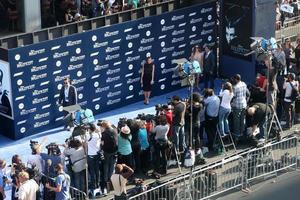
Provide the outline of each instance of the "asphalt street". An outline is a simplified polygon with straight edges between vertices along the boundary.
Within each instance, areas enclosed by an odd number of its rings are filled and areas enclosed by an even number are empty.
[[[281,175],[276,178],[269,179],[265,181],[255,185],[250,186],[251,191],[249,194],[240,191],[228,194],[224,196],[217,198],[217,200],[234,200],[238,199],[245,200],[299,200],[300,198],[300,172],[298,171],[295,171],[287,173]]]

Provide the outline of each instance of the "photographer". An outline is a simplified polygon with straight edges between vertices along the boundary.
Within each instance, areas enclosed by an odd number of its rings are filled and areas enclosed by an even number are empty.
[[[224,136],[230,132],[228,120],[228,117],[231,111],[231,107],[230,103],[233,97],[233,89],[231,83],[227,82],[226,82],[223,87],[223,90],[219,96],[221,97],[221,101],[219,113],[219,130],[221,135]]]
[[[31,167],[32,168],[36,168],[38,172],[39,173],[43,172],[44,166],[44,162],[41,156],[42,149],[42,145],[36,142],[32,142],[32,140],[30,145],[32,150],[32,154],[28,156],[27,165],[28,163]]]
[[[85,167],[86,161],[85,152],[82,144],[80,141],[75,139],[76,140],[73,140],[69,141],[69,144],[64,144],[63,147],[65,147],[64,154],[65,156],[69,156],[72,164],[72,171],[74,176],[74,180],[70,180],[75,183],[74,184],[75,188],[80,189],[78,190],[84,191],[85,189],[85,175],[86,165]]]
[[[122,127],[119,135],[118,136],[118,159],[117,163],[119,164],[123,164],[124,163],[129,166],[133,166],[133,153],[131,143],[132,137],[130,128],[126,125]]]
[[[97,196],[96,195],[100,190],[100,163],[101,155],[99,154],[101,149],[100,147],[101,141],[101,133],[97,130],[95,125],[91,123],[90,122],[87,126],[88,128],[88,132],[86,136],[87,144],[87,153],[88,157],[87,157],[89,176],[90,174],[90,189],[92,193],[93,196]]]
[[[126,189],[127,179],[134,173],[133,169],[128,166],[125,164],[117,164],[115,168],[115,175],[114,173],[111,177],[111,181],[114,189],[114,199],[117,200],[122,200],[127,199],[127,193]]]
[[[264,138],[264,130],[266,125],[266,115],[269,117],[271,113],[271,109],[270,108],[267,104],[261,103],[257,103],[247,109],[247,112],[250,117],[251,117],[252,125],[252,135],[261,140],[261,142]],[[258,136],[256,136],[257,132],[256,128],[259,128],[259,132]],[[267,119],[268,122],[270,120],[268,119]]]
[[[205,130],[207,134],[208,140],[208,147],[209,151],[213,151],[213,145],[217,129],[218,119],[219,110],[220,100],[214,93],[213,89],[207,89],[205,92],[204,99],[205,111]]]
[[[17,190],[18,190],[17,188],[19,184],[18,176],[21,171],[25,171],[26,169],[26,168],[22,163],[22,161],[19,155],[15,154],[12,158],[11,175],[10,175],[12,179],[12,190],[11,197],[12,195],[12,200],[18,200]]]
[[[190,120],[191,114],[192,116],[192,133],[193,143],[189,145],[191,147],[197,151],[200,147],[200,140],[199,136],[200,128],[200,111],[202,110],[201,97],[199,93],[193,93],[192,96],[193,102],[192,100],[192,105],[188,104],[187,109],[187,117],[189,122]],[[190,134],[186,135],[189,137],[190,137]],[[189,140],[186,141],[190,141],[190,139]],[[188,132],[189,133],[189,129]]]
[[[139,121],[137,121],[139,128],[138,135],[141,147],[140,160],[140,168],[136,169],[139,170],[140,170],[145,174],[147,173],[149,164],[149,155],[150,151],[149,146],[148,135],[145,124],[145,121],[141,120]]]
[[[295,74],[291,73],[289,73],[286,78],[284,83],[283,88],[285,90],[284,97],[284,101],[283,105],[285,114],[286,122],[285,128],[288,129],[290,129],[293,123],[294,119],[295,112],[294,110],[295,104],[294,106],[295,100],[291,98],[292,96],[292,92],[293,88],[297,89],[298,90],[299,85],[297,81],[295,81]]]
[[[159,117],[159,123],[158,125],[154,127],[153,132],[155,135],[154,151],[155,155],[155,172],[163,174],[166,174],[167,172],[167,153],[168,143],[168,139],[167,135],[170,128],[169,124],[167,123],[166,116],[162,115],[160,116]]]
[[[4,189],[5,183],[5,176],[4,171],[3,171],[6,166],[6,162],[5,160],[1,160],[0,158],[0,200],[4,200],[6,197]]]
[[[110,181],[110,177],[112,176],[116,162],[116,156],[118,148],[117,143],[117,134],[116,130],[113,129],[110,122],[106,121],[98,121],[97,125],[101,127],[102,131],[101,143],[102,147],[101,147],[104,153],[103,169],[104,177],[105,182],[107,183]]]
[[[45,187],[51,191],[54,191],[55,193],[55,200],[69,200],[70,198],[69,190],[70,188],[70,179],[69,175],[64,172],[64,168],[62,164],[59,164],[55,166],[55,170],[57,174],[57,176],[55,179],[55,187],[50,186],[48,182],[45,186]]]
[[[182,151],[186,148],[185,139],[185,134],[184,130],[185,120],[186,104],[185,103],[181,101],[179,96],[173,96],[172,99],[172,104],[174,105],[173,114],[173,143],[174,143],[177,150]]]

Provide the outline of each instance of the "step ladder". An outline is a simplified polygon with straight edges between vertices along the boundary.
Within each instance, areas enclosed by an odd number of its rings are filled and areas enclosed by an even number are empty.
[[[225,155],[227,155],[227,148],[233,147],[235,153],[236,152],[237,152],[235,143],[234,142],[233,138],[231,133],[229,133],[225,135],[221,135],[221,134],[218,127],[217,128],[217,134],[216,132],[217,136],[215,138],[216,141],[218,137],[222,146],[222,148],[224,151]]]

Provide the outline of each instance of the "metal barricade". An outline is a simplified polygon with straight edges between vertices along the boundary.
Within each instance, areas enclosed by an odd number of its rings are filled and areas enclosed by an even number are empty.
[[[229,159],[225,159],[211,166],[209,166],[203,169],[190,171],[191,172],[156,187],[152,188],[147,191],[140,194],[134,196],[129,199],[134,200],[187,200],[202,199],[206,199],[224,192],[241,186],[242,184],[242,171],[243,167],[242,164],[243,158],[239,156],[235,156]]]
[[[86,193],[75,188],[74,187],[70,187],[70,191],[71,199],[74,200],[86,200],[88,199]]]
[[[240,155],[244,157],[244,165],[245,173],[243,179],[243,186],[248,187],[249,182],[260,178],[264,178],[272,175],[277,176],[277,172],[290,168],[297,168],[298,146],[298,140],[295,136],[290,138],[287,138],[275,143],[267,144],[263,147],[253,149],[248,152]]]
[[[145,191],[130,198],[130,200],[182,200],[207,199],[221,194],[232,189],[237,188],[243,189],[249,186],[249,183],[254,180],[259,180],[259,178],[264,178],[269,175],[277,175],[277,173],[286,169],[300,167],[300,162],[298,148],[298,138],[294,137],[290,137],[278,142],[267,144],[263,147],[253,149],[249,151],[223,160],[214,164],[201,169],[192,170],[191,172],[180,176],[174,179]]]

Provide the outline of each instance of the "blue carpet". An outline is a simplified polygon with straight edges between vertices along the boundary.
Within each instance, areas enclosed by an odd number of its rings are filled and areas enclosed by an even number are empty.
[[[53,142],[59,144],[63,144],[66,138],[70,138],[70,132],[63,131],[61,127],[54,129],[15,141],[0,135],[0,158],[6,160],[10,164],[12,156],[15,154],[19,154],[24,162],[27,162],[27,157],[31,152],[30,145],[29,147],[30,140],[34,140],[40,142],[45,138],[47,138],[46,144]],[[119,118],[125,117],[128,118],[135,118],[139,113],[155,114],[155,104],[163,104],[167,102],[169,98],[175,95],[185,98],[189,96],[189,91],[187,88],[183,88],[183,89],[156,97],[151,98],[149,105],[144,105],[143,102],[139,102],[129,105],[124,105],[124,107],[97,115],[95,119],[104,119],[109,121],[113,124],[117,125]],[[221,83],[221,80],[216,80],[215,84],[218,89],[216,90],[216,94],[218,94]],[[197,91],[197,89],[194,90]]]

